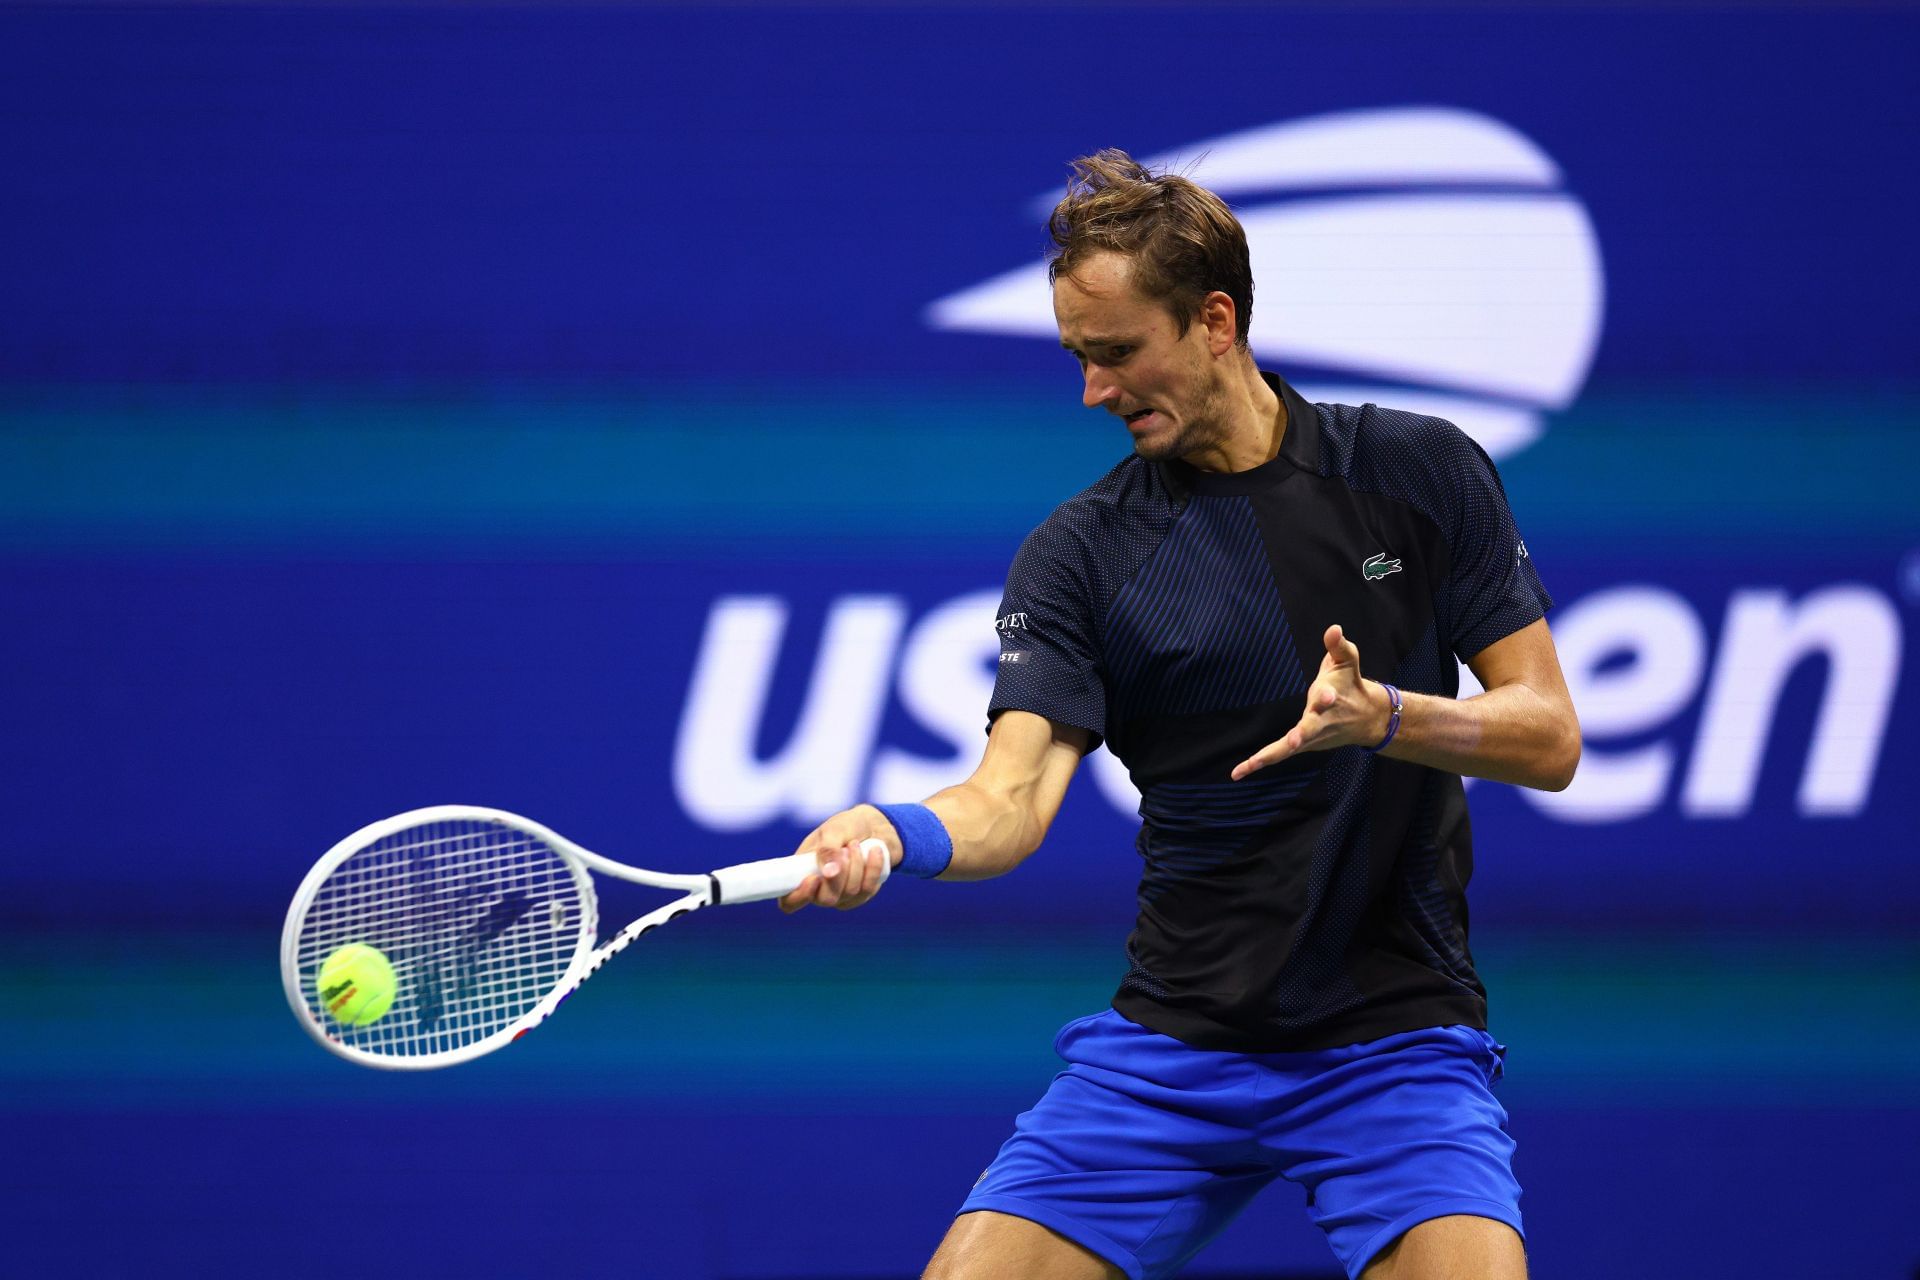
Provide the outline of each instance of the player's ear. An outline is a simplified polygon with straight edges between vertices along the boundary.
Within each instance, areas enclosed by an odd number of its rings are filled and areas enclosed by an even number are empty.
[[[1226,354],[1237,342],[1237,309],[1231,297],[1224,292],[1216,290],[1205,296],[1200,307],[1198,322],[1204,329],[1210,353],[1216,357]]]

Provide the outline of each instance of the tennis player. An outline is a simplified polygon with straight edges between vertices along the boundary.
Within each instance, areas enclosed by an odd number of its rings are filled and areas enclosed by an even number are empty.
[[[1051,220],[1053,301],[1062,344],[1083,370],[1085,405],[1112,413],[1132,438],[1133,454],[1035,528],[1015,558],[997,624],[1002,644],[986,753],[973,777],[918,804],[858,806],[826,820],[800,846],[823,851],[823,870],[781,903],[854,908],[871,898],[878,862],[853,846],[879,836],[900,872],[963,881],[1006,874],[1039,847],[1081,757],[1104,739],[1141,791],[1143,873],[1125,973],[1110,1008],[1067,1024],[1055,1044],[1068,1066],[1015,1130],[962,1206],[926,1275],[977,1280],[1171,1277],[1276,1175],[1297,1183],[1349,1277],[1508,1280],[1527,1272],[1506,1112],[1491,1093],[1506,1049],[1487,1033],[1485,993],[1467,946],[1471,838],[1462,774],[1557,790],[1573,778],[1581,737],[1544,617],[1550,606],[1488,456],[1449,422],[1390,409],[1309,403],[1249,354],[1252,279],[1244,231],[1220,199],[1180,176],[1156,176],[1112,149],[1080,160]],[[1456,654],[1486,690],[1459,700]]]

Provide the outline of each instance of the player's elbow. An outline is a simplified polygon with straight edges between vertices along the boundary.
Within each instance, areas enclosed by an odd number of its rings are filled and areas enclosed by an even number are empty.
[[[1578,743],[1567,755],[1562,762],[1557,762],[1555,767],[1539,789],[1554,792],[1564,791],[1570,786],[1576,773],[1580,754]]]
[[[1570,785],[1576,773],[1582,752],[1582,737],[1577,720],[1569,709],[1564,716],[1556,718],[1554,743],[1546,758],[1545,777],[1539,789],[1556,792],[1563,791]]]

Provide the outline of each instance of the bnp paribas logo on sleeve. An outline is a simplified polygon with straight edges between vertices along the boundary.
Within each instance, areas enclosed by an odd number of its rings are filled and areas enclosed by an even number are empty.
[[[1402,571],[1402,562],[1398,559],[1388,559],[1385,553],[1378,553],[1365,560],[1362,564],[1363,577],[1370,582]]]
[[[1515,453],[1543,434],[1546,413],[1569,406],[1585,382],[1600,337],[1605,291],[1595,228],[1555,162],[1517,128],[1477,112],[1436,105],[1350,111],[1285,121],[1212,138],[1142,159],[1151,168],[1185,174],[1228,200],[1246,231],[1258,291],[1249,340],[1257,358],[1283,371],[1309,399],[1390,407],[1447,418],[1497,458]],[[1057,339],[1044,263],[1034,262],[943,297],[929,305],[925,318],[936,329]],[[1044,217],[1061,194],[1056,189],[1036,199],[1032,213]]]

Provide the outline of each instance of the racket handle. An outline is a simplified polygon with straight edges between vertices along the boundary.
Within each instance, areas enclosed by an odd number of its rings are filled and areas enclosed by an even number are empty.
[[[734,865],[710,873],[717,886],[715,904],[726,905],[771,899],[785,896],[818,871],[818,856],[810,852],[787,857]],[[860,845],[862,853],[877,852],[881,854],[880,884],[884,883],[891,871],[891,860],[884,843],[877,839],[868,839]]]

